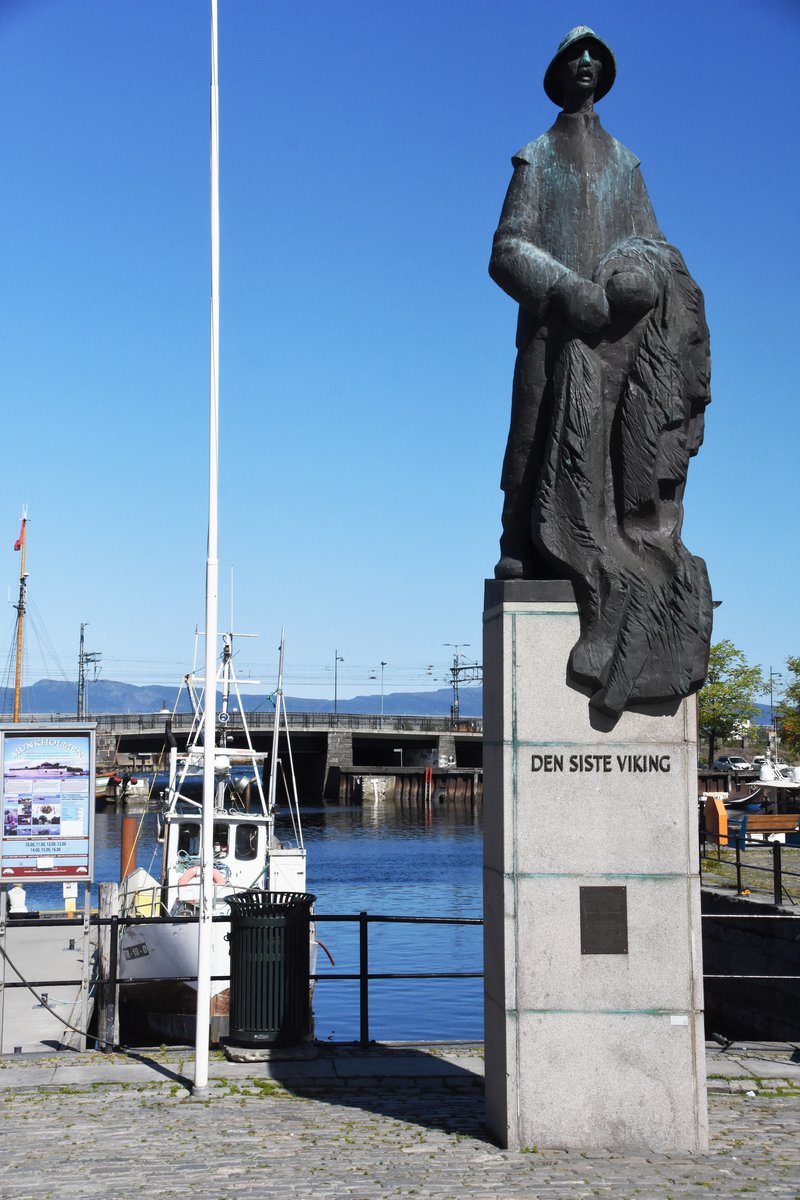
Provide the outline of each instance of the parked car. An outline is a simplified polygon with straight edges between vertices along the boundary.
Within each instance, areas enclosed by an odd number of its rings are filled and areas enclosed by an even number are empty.
[[[736,755],[718,757],[714,762],[714,768],[727,771],[746,771],[752,769],[752,764],[743,757]]]

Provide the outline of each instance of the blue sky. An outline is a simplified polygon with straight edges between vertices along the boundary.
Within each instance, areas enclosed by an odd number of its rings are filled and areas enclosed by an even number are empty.
[[[798,165],[795,112],[800,10],[794,0],[544,3],[478,0],[220,0],[221,222],[221,614],[228,625],[230,573],[234,573],[234,625],[260,639],[241,643],[241,668],[271,679],[280,624],[287,626],[287,686],[294,694],[331,695],[334,652],[338,649],[340,696],[376,689],[382,659],[387,691],[438,685],[455,642],[479,660],[483,583],[497,559],[500,466],[507,432],[516,306],[490,281],[485,268],[515,149],[549,127],[556,113],[540,86],[544,70],[566,29],[587,22],[613,46],[619,67],[615,88],[597,107],[605,128],[638,155],[659,222],[704,290],[712,339],[713,395],[703,448],[690,469],[683,540],[707,561],[718,609],[714,637],[728,637],[768,670],[800,651],[795,520],[800,421],[797,392]],[[208,370],[208,4],[196,0],[0,0],[0,226],[3,230],[0,379],[6,418],[0,508],[0,579],[15,592],[19,558],[12,550],[23,502],[29,506],[30,598],[68,676],[75,677],[80,622],[88,622],[87,646],[103,654],[103,676],[133,682],[175,682],[191,662],[194,626],[203,624]],[[30,678],[55,672],[31,640]],[[8,645],[15,614],[9,605],[0,632]]]

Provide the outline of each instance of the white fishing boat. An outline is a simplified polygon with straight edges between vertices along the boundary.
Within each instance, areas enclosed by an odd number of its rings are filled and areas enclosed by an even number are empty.
[[[205,727],[204,700],[221,689],[221,704],[216,721],[217,736],[214,751],[212,917],[229,916],[228,898],[256,888],[281,893],[305,893],[306,859],[283,693],[283,634],[281,642],[271,750],[261,753],[254,749],[233,665],[233,634],[225,634],[216,686],[199,693],[194,674],[186,677],[184,682],[192,703],[194,718],[185,755],[171,745],[169,779],[160,820],[163,824],[163,856],[160,882],[140,867],[124,879],[120,892],[120,916],[197,917],[201,902],[201,836],[204,776],[196,768],[203,760]],[[121,1001],[126,1018],[159,1039],[182,1040],[194,1038],[197,1001],[198,926],[194,923],[125,925],[120,944]],[[211,1042],[217,1042],[227,1031],[230,962],[229,943],[230,921],[213,921],[211,928]],[[275,825],[279,790],[288,811],[292,833],[287,845],[276,838]],[[234,703],[238,713],[236,746],[229,731]],[[312,952],[317,947],[311,925]]]

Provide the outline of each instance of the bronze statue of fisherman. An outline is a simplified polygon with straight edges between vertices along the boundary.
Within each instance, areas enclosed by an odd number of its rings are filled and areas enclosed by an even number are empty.
[[[704,410],[709,401],[710,358],[702,295],[679,253],[660,232],[635,156],[603,130],[593,105],[612,88],[617,67],[611,50],[590,28],[581,25],[565,36],[543,79],[546,93],[562,110],[550,130],[518,152],[491,257],[490,275],[519,305],[510,431],[501,478],[505,497],[498,579],[571,579],[581,616],[581,636],[570,657],[569,677],[590,689],[592,706],[615,717],[626,708],[681,698],[700,687],[706,675],[712,604],[704,561],[691,555],[680,540],[687,464],[702,443]]]

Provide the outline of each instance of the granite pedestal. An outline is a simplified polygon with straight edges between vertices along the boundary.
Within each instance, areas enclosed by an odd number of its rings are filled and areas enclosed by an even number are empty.
[[[579,620],[571,585],[561,581],[487,581],[484,620],[484,853],[486,1077],[487,1123],[502,1145],[512,1148],[553,1147],[701,1151],[707,1146],[697,825],[695,700],[623,714],[617,723],[592,713],[586,696],[566,683],[568,655],[579,635]]]

